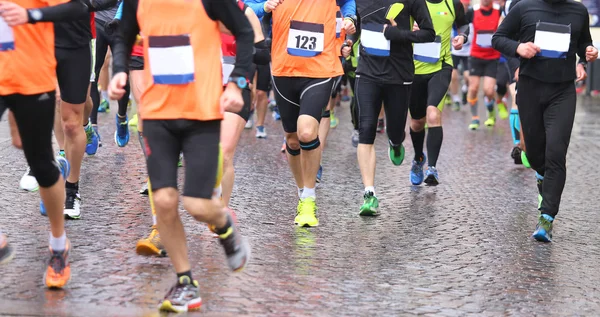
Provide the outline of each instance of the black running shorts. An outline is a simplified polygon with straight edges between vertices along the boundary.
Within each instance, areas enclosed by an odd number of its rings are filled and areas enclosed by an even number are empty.
[[[60,92],[61,100],[71,104],[84,104],[88,95],[88,88],[90,81],[92,62],[92,55],[89,45],[81,48],[73,49],[55,48],[55,55],[57,63],[56,71]]]
[[[409,107],[411,118],[416,119],[420,119],[425,117],[429,106],[439,107],[447,92],[451,79],[452,71],[452,67],[445,63],[441,70],[430,74],[420,75],[415,75],[413,80],[411,97]]]
[[[497,74],[499,59],[487,60],[471,57],[469,59],[469,76],[487,77],[496,78]]]

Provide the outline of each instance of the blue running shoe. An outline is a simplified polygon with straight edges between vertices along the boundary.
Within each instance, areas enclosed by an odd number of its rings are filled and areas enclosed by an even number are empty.
[[[115,117],[116,122],[116,126],[117,128],[115,132],[115,143],[120,147],[124,147],[128,144],[129,140],[128,120],[127,115],[124,119],[124,122],[122,118],[121,120],[117,114]]]
[[[532,237],[538,241],[543,242],[552,242],[552,232],[553,222],[554,218],[547,214],[543,214],[539,216],[538,223]]]
[[[93,125],[92,127],[96,134],[98,138],[98,146],[101,147],[102,147],[101,137],[99,133],[99,131],[97,125]]]
[[[424,177],[423,167],[426,161],[426,157],[424,153],[419,162],[413,160],[411,169],[410,174],[410,179],[412,184],[415,185],[419,185],[423,183]]]
[[[435,186],[439,184],[439,178],[437,169],[433,166],[429,166],[426,172],[426,176],[424,181],[425,183],[426,184],[430,186]]]
[[[59,170],[63,178],[63,180],[66,180],[70,173],[70,165],[66,158],[62,156],[59,155],[55,157],[56,162],[59,168]],[[40,204],[40,211],[41,215],[46,216],[47,216],[47,214],[43,201],[41,201]]]
[[[344,95],[341,97],[341,101],[343,102],[347,102],[351,100],[351,97],[348,95]]]
[[[281,117],[277,106],[275,105],[273,108],[273,113],[272,115],[274,120],[277,121],[281,120]]]
[[[109,112],[110,112],[110,104],[106,99],[102,99],[102,100],[98,108],[98,112],[102,113]]]
[[[92,126],[91,123],[87,123],[89,124],[85,127],[86,138],[87,136],[86,150],[85,150],[87,155],[95,155],[98,149],[99,145],[99,140],[98,136]]]
[[[322,178],[322,174],[323,170],[322,166],[320,166],[316,177],[316,181],[317,183],[321,183]]]

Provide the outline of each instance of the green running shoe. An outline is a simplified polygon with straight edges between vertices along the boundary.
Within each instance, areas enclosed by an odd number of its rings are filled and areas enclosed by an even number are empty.
[[[390,161],[396,166],[400,166],[403,162],[405,155],[405,149],[403,145],[402,144],[398,145],[393,145],[390,140],[389,143],[389,150],[388,152]]]
[[[527,158],[525,151],[522,151],[521,154],[521,160],[523,165],[527,168],[531,168],[531,166]]]
[[[360,213],[358,214],[361,216],[377,216],[378,214],[378,209],[379,205],[377,197],[376,196],[375,197],[373,192],[367,191],[369,192],[365,192],[364,197],[364,202],[360,209]]]

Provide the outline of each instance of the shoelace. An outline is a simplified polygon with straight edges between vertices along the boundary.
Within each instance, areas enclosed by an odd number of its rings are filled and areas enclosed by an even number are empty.
[[[65,260],[63,256],[62,257],[62,252],[58,252],[54,251],[49,261],[49,264],[55,272],[59,274],[63,273],[65,266]]]
[[[234,231],[225,239],[220,239],[220,241],[225,251],[226,255],[230,255],[235,253],[239,249],[239,245],[237,240],[238,236],[234,229]]]
[[[77,198],[77,194],[76,191],[69,189],[67,191],[65,203],[65,209],[73,209],[74,207],[75,199]]]

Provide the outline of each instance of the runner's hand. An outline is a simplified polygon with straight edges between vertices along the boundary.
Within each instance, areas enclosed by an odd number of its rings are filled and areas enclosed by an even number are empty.
[[[385,33],[386,28],[390,26],[394,27],[398,25],[397,24],[393,19],[389,19],[390,23],[390,25],[386,24],[384,26],[383,30]]]
[[[26,9],[12,2],[0,1],[0,15],[5,21],[8,25],[12,27],[28,23],[28,14]]]
[[[514,75],[514,79],[517,83],[518,82],[519,76],[519,68],[517,68]]]
[[[576,70],[577,77],[576,82],[584,81],[587,77],[587,73],[583,65],[582,64],[578,64]]]
[[[356,33],[356,28],[354,24],[351,19],[346,18],[346,19],[343,20],[343,24],[342,26],[344,30],[345,28],[346,34],[347,34],[351,35],[355,33]]]
[[[234,83],[229,82],[227,86],[220,99],[221,109],[225,111],[232,112],[238,112],[242,110],[244,103],[242,96],[242,90]]]
[[[348,58],[350,55],[352,48],[352,44],[353,44],[351,40],[346,40],[345,44],[347,45],[345,46],[343,46],[341,51],[342,55],[344,58]]]
[[[267,0],[265,3],[264,8],[267,13],[271,12],[276,9],[278,5],[282,4],[284,0]]]
[[[598,49],[593,46],[588,46],[586,49],[586,58],[587,62],[592,62],[596,60],[598,56]]]
[[[125,72],[122,72],[115,74],[110,82],[108,89],[109,98],[113,100],[119,100],[123,97],[125,93],[125,89],[124,89],[128,80],[128,76]]]
[[[541,51],[540,47],[536,45],[532,42],[528,42],[526,43],[522,43],[518,45],[516,53],[521,57],[524,58],[528,59],[532,58],[538,53]]]
[[[419,31],[420,29],[417,23],[415,21],[413,24],[413,29],[411,30],[415,31]]]
[[[464,36],[460,35],[454,37],[452,41],[452,45],[455,50],[459,50],[462,49],[464,42]]]

